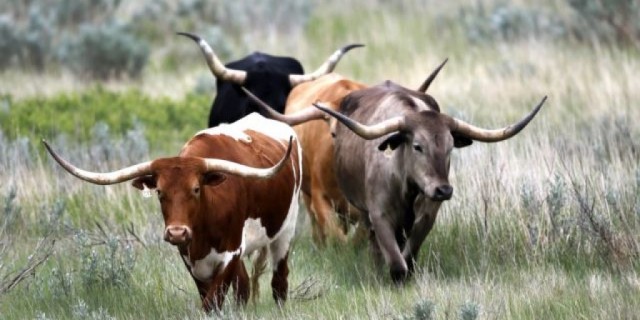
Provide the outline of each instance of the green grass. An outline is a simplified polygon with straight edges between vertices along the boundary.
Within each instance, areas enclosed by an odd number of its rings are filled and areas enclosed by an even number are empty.
[[[590,247],[590,240],[575,248],[569,241],[559,241],[537,248],[530,245],[523,230],[517,228],[514,217],[490,220],[488,234],[482,228],[482,215],[459,218],[453,210],[444,210],[439,222],[423,247],[416,279],[401,288],[391,284],[385,268],[377,268],[369,256],[366,242],[345,245],[332,244],[320,252],[311,242],[307,224],[295,243],[291,256],[291,288],[307,281],[318,297],[308,301],[291,299],[281,311],[277,308],[270,297],[269,276],[263,276],[259,304],[239,309],[229,300],[223,312],[233,318],[293,318],[308,317],[333,318],[345,317],[364,318],[374,317],[385,318],[411,314],[418,301],[428,300],[434,303],[436,317],[441,318],[456,316],[466,304],[478,305],[482,315],[487,317],[535,319],[543,315],[558,318],[589,317],[611,311],[623,317],[631,316],[640,302],[635,294],[639,288],[638,267],[635,263],[625,266],[613,264],[607,254]],[[0,306],[7,318],[32,318],[44,313],[50,318],[81,317],[73,314],[82,301],[96,318],[101,307],[106,314],[119,318],[150,318],[203,317],[195,289],[175,250],[159,238],[162,224],[155,199],[144,200],[129,186],[114,187],[114,195],[107,197],[84,197],[90,205],[67,205],[58,224],[79,228],[74,230],[62,228],[57,234],[58,241],[55,254],[36,274],[1,299]],[[121,259],[113,259],[106,245],[93,245],[79,240],[77,235],[80,229],[89,234],[91,239],[107,240],[111,237],[122,240],[131,238],[119,227],[133,223],[146,245],[134,241],[119,244],[116,252],[122,253],[128,243],[134,251],[135,263],[132,268],[123,270],[130,275],[122,282],[99,280],[98,275],[122,264]],[[15,256],[23,258],[34,245],[32,240],[12,248],[24,248],[23,252],[14,251]],[[9,231],[13,238],[32,234],[25,239],[36,239],[38,234],[23,231]],[[87,268],[88,257],[92,251],[97,252],[97,268]],[[71,203],[76,195],[56,194],[55,198]],[[94,222],[101,222],[109,236],[102,236]],[[127,217],[119,223],[115,217],[124,213]],[[91,207],[100,208],[99,212],[87,213]],[[125,205],[110,199],[127,199]],[[522,210],[509,213],[521,218]],[[86,221],[72,222],[83,215]],[[67,275],[67,286],[60,274]],[[62,184],[77,184],[73,179]],[[43,203],[37,196],[31,201]],[[17,266],[25,260],[17,260]]]
[[[318,6],[300,38],[273,37],[297,45],[289,55],[298,56],[307,70],[321,63],[332,50],[347,43],[362,42],[368,47],[350,52],[339,65],[338,72],[373,85],[389,78],[414,89],[445,56],[451,59],[429,90],[445,112],[483,127],[502,127],[521,118],[546,94],[550,99],[530,125],[514,139],[496,144],[477,143],[453,152],[450,180],[455,189],[454,198],[443,205],[434,229],[422,246],[415,278],[401,288],[391,284],[387,269],[371,260],[366,242],[331,245],[321,250],[312,243],[308,223],[304,218],[290,256],[290,288],[309,284],[312,299],[290,299],[281,310],[272,301],[268,275],[262,278],[259,303],[241,309],[228,300],[223,311],[224,318],[305,319],[412,319],[417,307],[426,308],[435,319],[479,318],[484,319],[633,319],[640,308],[640,127],[640,92],[637,88],[640,53],[633,48],[531,37],[511,41],[471,42],[457,19],[459,8],[470,5],[456,1],[443,5],[409,1],[404,5],[352,0]],[[205,318],[196,290],[175,249],[161,240],[163,222],[156,199],[145,199],[127,183],[105,187],[88,185],[61,171],[45,153],[38,139],[47,137],[61,154],[85,169],[106,171],[159,156],[177,153],[183,143],[204,126],[212,97],[192,94],[197,77],[210,77],[195,48],[183,58],[196,62],[198,70],[177,75],[147,72],[141,81],[95,84],[53,75],[3,73],[0,83],[4,95],[0,103],[0,279],[25,265],[39,240],[50,231],[57,241],[53,255],[28,278],[0,298],[0,319],[38,318]],[[567,13],[566,3],[516,1],[516,5],[557,9]],[[277,40],[256,38],[255,49],[281,54]],[[59,219],[55,214],[55,203],[65,204]],[[132,226],[144,245],[126,230]]]
[[[3,98],[6,107],[4,111],[0,111],[0,126],[9,139],[20,137],[29,137],[36,142],[40,139],[64,135],[69,137],[70,142],[84,142],[88,136],[95,135],[96,123],[105,123],[108,127],[107,135],[122,136],[139,126],[144,129],[145,137],[153,148],[169,148],[165,142],[180,139],[187,139],[206,124],[210,108],[211,96],[188,94],[180,101],[174,101],[166,97],[152,97],[133,89],[122,93],[107,91],[99,85],[87,91],[76,93],[63,93],[50,97],[36,97],[14,100],[8,95]]]

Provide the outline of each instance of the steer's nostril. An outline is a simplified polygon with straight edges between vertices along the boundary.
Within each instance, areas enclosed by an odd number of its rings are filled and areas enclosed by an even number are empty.
[[[436,186],[434,197],[437,200],[447,200],[451,198],[453,192],[453,188],[449,185],[442,185],[437,187]]]

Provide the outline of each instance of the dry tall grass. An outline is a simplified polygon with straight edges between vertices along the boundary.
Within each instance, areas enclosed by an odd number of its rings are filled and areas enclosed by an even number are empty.
[[[429,90],[445,112],[484,127],[501,127],[520,119],[545,95],[550,97],[540,113],[524,131],[509,141],[493,144],[477,143],[454,152],[451,179],[455,191],[453,199],[444,204],[433,232],[426,240],[419,263],[421,271],[407,287],[394,288],[363,252],[366,246],[331,247],[318,253],[304,232],[292,255],[292,284],[299,284],[309,277],[322,280],[319,298],[309,301],[290,301],[282,311],[276,308],[264,290],[259,304],[240,311],[229,305],[224,314],[232,318],[396,318],[412,314],[413,308],[424,300],[433,304],[435,318],[452,318],[478,311],[481,318],[596,318],[635,318],[640,307],[639,253],[640,245],[640,77],[640,53],[633,49],[532,37],[509,42],[470,44],[459,24],[447,22],[463,7],[473,6],[477,2],[412,1],[397,3],[369,0],[352,0],[318,4],[305,35],[279,35],[274,39],[255,38],[256,50],[299,57],[307,71],[320,63],[333,49],[351,42],[365,43],[367,47],[349,53],[338,66],[339,73],[373,85],[388,79],[415,89],[436,65],[448,56],[450,61]],[[158,234],[162,223],[155,200],[144,200],[129,186],[91,187],[56,170],[50,160],[20,151],[19,143],[3,141],[0,157],[0,196],[13,184],[17,187],[24,229],[39,221],[37,208],[61,198],[68,202],[69,222],[77,228],[91,228],[94,220],[109,221],[115,225],[133,222],[154,248],[137,248],[140,256],[131,291],[143,300],[139,310],[122,300],[127,291],[109,290],[101,304],[87,295],[93,307],[102,306],[118,317],[131,318],[144,313],[165,317],[205,317],[197,311],[196,292],[178,261],[160,241]],[[108,84],[108,88],[139,87],[147,93],[179,97],[191,90],[198,77],[210,76],[203,63],[194,63],[178,76],[149,69],[141,81]],[[86,84],[74,78],[5,73],[0,80],[0,87],[17,97],[86,88]],[[39,311],[68,316],[62,309],[76,303],[79,295],[40,308],[38,302],[51,300],[36,297],[33,287],[25,287],[0,304],[4,308],[14,303],[21,312],[37,315]],[[564,1],[514,1],[516,5],[572,14]],[[96,164],[79,157],[78,164],[88,169],[113,168],[120,162]],[[184,60],[200,61],[200,54],[195,47]],[[59,250],[58,259],[76,259]],[[189,42],[176,41],[173,45],[192,46]],[[9,318],[18,318],[25,313],[10,313]],[[148,287],[159,291],[148,294]]]

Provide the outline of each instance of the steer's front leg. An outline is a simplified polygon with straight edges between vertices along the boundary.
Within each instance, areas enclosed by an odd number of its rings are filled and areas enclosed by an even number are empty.
[[[244,264],[242,260],[238,256],[236,267],[236,271],[234,275],[233,283],[235,294],[237,304],[245,306],[247,302],[250,294],[249,277]]]
[[[230,283],[225,280],[222,274],[214,276],[209,286],[209,289],[206,295],[202,301],[203,303],[203,309],[208,313],[212,311],[212,310],[219,311],[223,305],[224,297],[228,290]]]
[[[423,196],[418,196],[414,202],[414,206],[415,220],[412,228],[409,232],[409,237],[403,249],[403,254],[409,268],[409,273],[412,274],[414,270],[415,259],[417,259],[420,248],[426,237],[430,232],[434,224],[441,202],[437,202],[429,200]]]
[[[246,299],[248,298],[248,289],[244,291],[247,286],[246,281],[242,282],[240,279],[243,275],[238,275],[238,271],[244,270],[244,274],[245,278],[247,275],[243,265],[239,266],[242,262],[239,256],[235,256],[222,270],[217,271],[211,280],[208,291],[205,298],[203,300],[203,307],[207,313],[213,310],[219,311],[222,307],[226,293],[227,293],[231,284],[235,282],[235,285],[241,290],[236,292],[237,297],[244,297],[244,301],[240,301],[246,303]]]
[[[191,265],[187,262],[188,256],[188,252],[186,247],[179,248],[180,255],[185,266],[195,283],[200,297],[204,305],[205,298],[209,289],[209,282],[199,280],[193,275]]]
[[[380,249],[386,261],[390,268],[390,273],[392,280],[396,283],[402,282],[407,278],[408,267],[396,241],[394,228],[390,222],[384,218],[380,212],[374,211],[370,211],[370,217],[375,234],[376,239]]]
[[[274,271],[271,283],[272,289],[272,294],[274,299],[279,306],[283,305],[287,298],[288,285],[288,281],[287,279],[289,271],[287,262],[288,254],[277,263]]]

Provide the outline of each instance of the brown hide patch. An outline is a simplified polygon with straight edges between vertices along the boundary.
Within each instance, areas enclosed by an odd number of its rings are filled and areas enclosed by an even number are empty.
[[[330,118],[331,125],[323,120],[309,121],[293,127],[303,149],[303,172],[302,191],[305,196],[305,202],[313,230],[314,240],[322,242],[326,235],[341,235],[345,232],[334,223],[334,212],[345,217],[349,214],[348,203],[339,187],[336,179],[333,160],[334,156],[334,140],[332,134],[335,130],[337,120]],[[288,97],[285,113],[290,114],[312,106],[317,101],[334,110],[338,110],[345,96],[354,91],[365,88],[364,84],[350,80],[336,73],[332,73],[309,82],[296,86]]]
[[[341,193],[338,189],[333,172],[333,138],[331,134],[331,127],[323,119],[304,123],[293,127],[303,149],[303,182],[302,190],[306,195],[310,195],[314,189],[331,197],[333,202],[344,202]],[[288,99],[285,114],[290,114],[306,108],[312,108],[312,104],[318,101],[335,110],[339,107],[344,97],[352,91],[365,88],[364,84],[353,81],[335,73],[331,73],[315,80],[298,85],[292,91]]]

